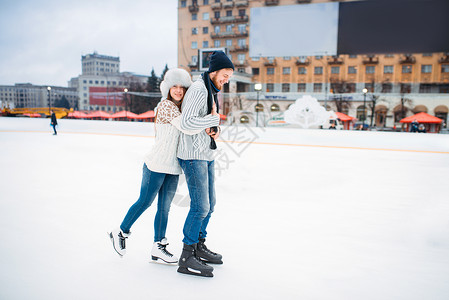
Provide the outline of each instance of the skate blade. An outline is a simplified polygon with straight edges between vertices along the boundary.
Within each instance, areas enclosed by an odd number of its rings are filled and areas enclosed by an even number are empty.
[[[189,268],[183,267],[179,267],[177,271],[177,272],[185,274],[197,276],[204,277],[213,277],[213,273],[211,272],[204,271],[202,272],[198,270],[196,270]]]
[[[177,266],[178,265],[178,261],[174,262],[170,262],[166,261],[161,258],[155,256],[151,256],[151,260],[150,263],[154,263],[158,264],[167,265]]]
[[[200,258],[201,261],[207,264],[212,264],[219,265],[223,264],[223,261],[222,260],[218,261],[211,261]]]
[[[112,243],[113,247],[115,251],[120,257],[121,258],[123,258],[123,255],[116,250],[113,237],[112,232],[107,232],[108,235]]]

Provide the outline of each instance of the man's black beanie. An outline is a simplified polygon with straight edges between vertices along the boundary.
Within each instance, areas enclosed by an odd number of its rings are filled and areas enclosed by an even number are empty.
[[[221,69],[228,68],[235,69],[233,64],[226,54],[222,51],[215,51],[211,56],[209,68],[208,72],[210,73]]]

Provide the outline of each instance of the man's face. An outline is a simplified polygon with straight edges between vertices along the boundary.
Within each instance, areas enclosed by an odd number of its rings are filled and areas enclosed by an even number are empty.
[[[211,73],[210,74],[210,78],[217,89],[221,90],[224,84],[228,83],[230,78],[233,74],[234,71],[231,69],[220,69],[222,70],[215,71]]]

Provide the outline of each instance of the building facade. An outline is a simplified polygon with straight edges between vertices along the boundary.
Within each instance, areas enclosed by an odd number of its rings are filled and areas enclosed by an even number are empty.
[[[120,58],[111,56],[101,55],[96,52],[85,55],[81,57],[82,70],[82,74],[77,77],[72,78],[68,83],[69,87],[76,88],[78,92],[79,100],[78,106],[80,110],[89,111],[96,110],[100,110],[113,113],[125,109],[125,103],[123,100],[125,96],[125,89],[134,83],[142,84],[146,84],[149,76],[138,75],[128,72],[120,72]]]
[[[411,53],[376,55],[306,56],[288,57],[249,57],[249,37],[251,33],[249,26],[251,8],[264,6],[287,5],[300,5],[331,1],[321,0],[306,1],[300,0],[182,0],[178,4],[178,65],[189,70],[195,75],[199,70],[199,50],[206,48],[225,48],[236,67],[235,77],[226,93],[224,107],[228,107],[226,114],[236,110],[254,112],[258,102],[258,109],[267,120],[286,110],[297,99],[307,94],[316,98],[329,110],[339,111],[369,122],[378,127],[390,127],[397,126],[401,118],[423,111],[441,118],[447,123],[447,118],[449,103],[449,53]],[[254,83],[262,83],[262,90],[258,93],[254,89]]]
[[[30,83],[19,84],[12,85],[6,85],[0,86],[0,101],[2,108],[24,108],[45,107],[54,106],[54,104],[64,98],[68,101],[70,107],[75,108],[78,104],[78,93],[76,88],[72,88],[53,86],[43,86],[33,85]]]

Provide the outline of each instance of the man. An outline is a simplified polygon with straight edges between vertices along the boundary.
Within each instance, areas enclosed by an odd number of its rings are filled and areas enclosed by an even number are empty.
[[[51,126],[53,127],[54,133],[53,135],[57,135],[56,127],[57,125],[57,119],[55,114],[53,110],[51,110]]]
[[[200,78],[190,86],[183,100],[181,126],[182,130],[193,130],[204,129],[197,135],[188,135],[181,133],[178,146],[178,159],[185,174],[191,200],[190,209],[183,228],[184,238],[184,246],[179,262],[178,272],[193,275],[208,277],[213,277],[213,268],[205,263],[222,264],[222,256],[209,250],[204,243],[207,233],[206,229],[216,202],[214,183],[214,150],[216,146],[215,141],[220,133],[217,94],[229,80],[234,71],[234,65],[223,51],[217,51],[212,54],[208,71],[202,74]]]

